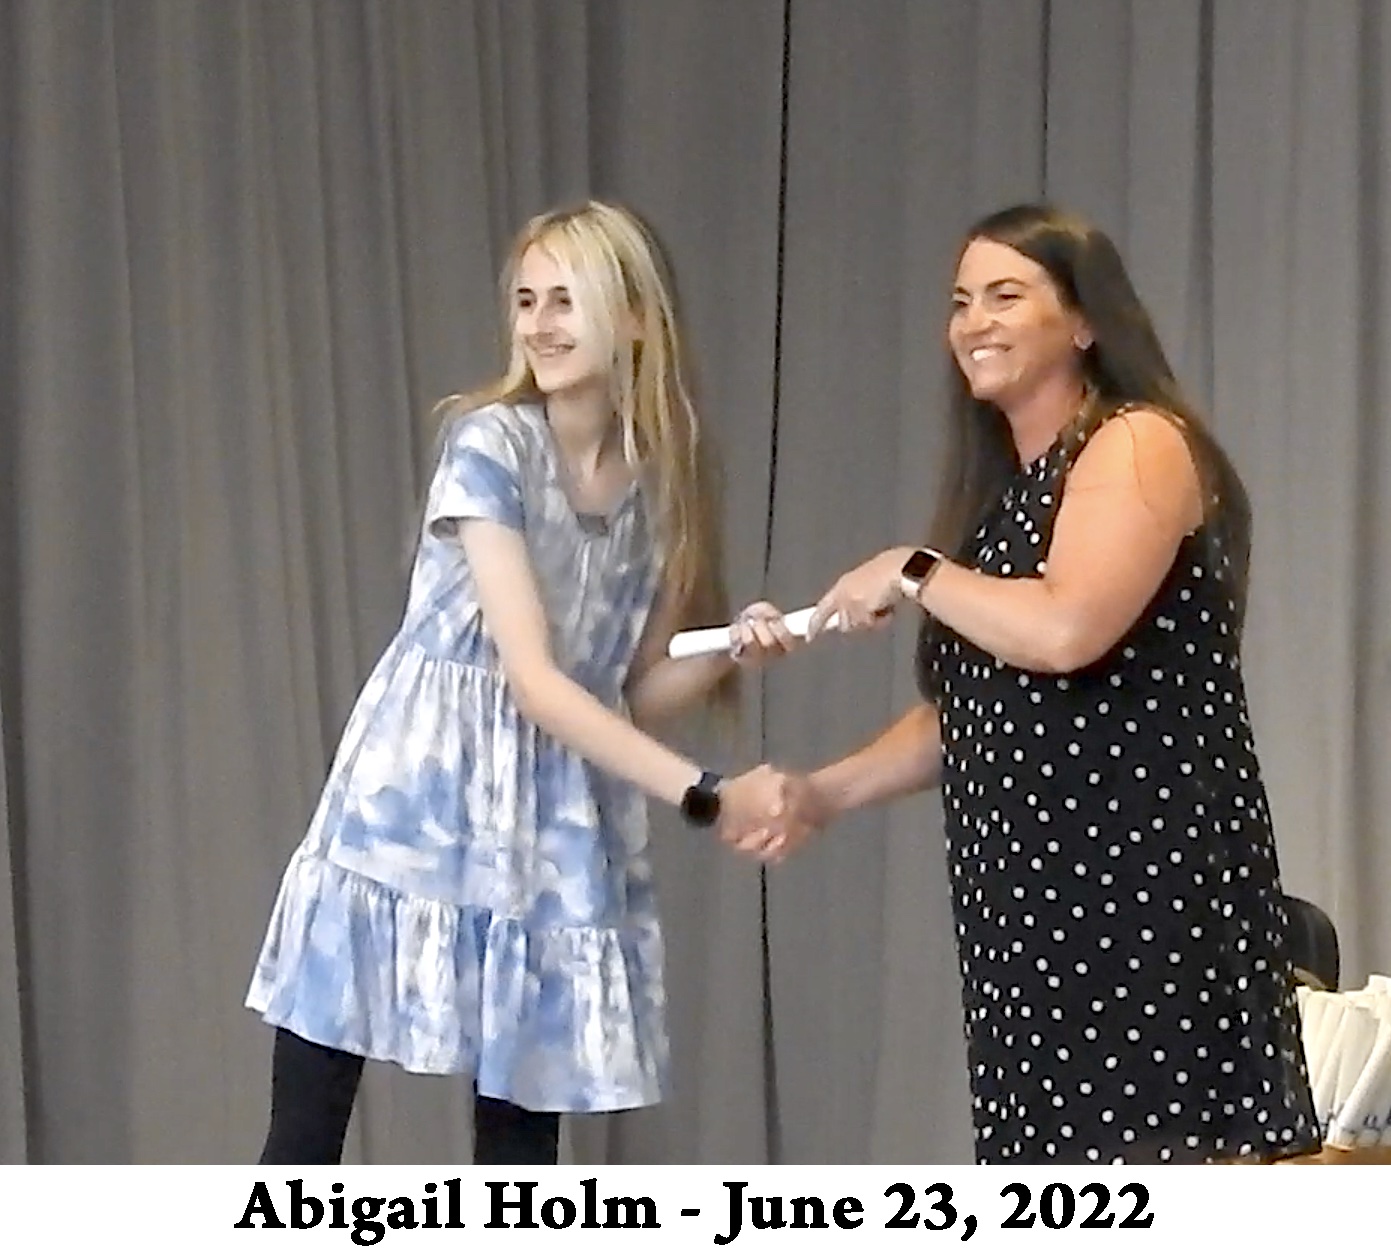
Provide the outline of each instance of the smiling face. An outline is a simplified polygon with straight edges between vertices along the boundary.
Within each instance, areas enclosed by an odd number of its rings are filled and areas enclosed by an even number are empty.
[[[1041,385],[1056,380],[1082,379],[1082,352],[1093,339],[1081,313],[1067,307],[1053,279],[1042,266],[1009,246],[982,237],[969,242],[958,265],[948,336],[949,346],[973,396],[1007,410],[1032,396]]]
[[[610,388],[612,347],[580,299],[574,274],[539,243],[530,245],[521,257],[513,288],[512,333],[531,370],[539,391],[548,396],[569,395]]]

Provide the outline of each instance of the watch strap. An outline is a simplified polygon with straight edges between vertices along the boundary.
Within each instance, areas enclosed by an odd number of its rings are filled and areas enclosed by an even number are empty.
[[[681,814],[690,823],[703,827],[713,824],[719,815],[720,807],[719,788],[723,780],[721,775],[704,769],[698,781],[687,789],[680,805]]]

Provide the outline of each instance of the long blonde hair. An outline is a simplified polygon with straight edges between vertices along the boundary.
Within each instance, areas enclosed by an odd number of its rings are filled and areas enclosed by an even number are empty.
[[[475,392],[446,397],[435,409],[466,410],[497,402],[535,402],[542,399],[514,326],[516,277],[523,256],[533,245],[543,249],[572,274],[572,299],[603,338],[612,357],[613,398],[625,458],[655,494],[655,520],[665,594],[676,606],[679,628],[725,622],[730,612],[724,578],[717,463],[693,401],[689,366],[678,324],[674,283],[664,254],[651,229],[627,208],[592,200],[575,207],[552,210],[532,218],[516,236],[503,270],[500,287],[504,340],[511,347],[503,376]],[[720,696],[728,699],[732,690],[725,684]]]

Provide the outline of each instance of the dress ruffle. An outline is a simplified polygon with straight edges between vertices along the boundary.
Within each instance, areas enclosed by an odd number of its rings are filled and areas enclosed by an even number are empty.
[[[293,856],[282,881],[246,1002],[269,1022],[311,1041],[396,1064],[415,1074],[473,1074],[479,1092],[534,1110],[611,1111],[657,1103],[667,1066],[661,995],[661,944],[655,926],[642,919],[617,928],[583,926],[530,931],[519,920],[404,893],[334,864],[303,846]]]

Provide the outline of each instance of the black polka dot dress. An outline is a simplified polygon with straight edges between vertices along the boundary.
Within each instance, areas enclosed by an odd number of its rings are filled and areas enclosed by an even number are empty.
[[[1301,1045],[1270,821],[1253,745],[1238,660],[1234,610],[1201,533],[1185,541],[1166,581],[1140,622],[1104,659],[1070,675],[1033,673],[1009,666],[951,633],[919,654],[920,681],[940,706],[944,752],[943,793],[954,913],[963,984],[977,1159],[982,1163],[1182,1163],[1282,1156],[1316,1149],[1319,1141]],[[1003,577],[1041,574],[1068,456],[1062,442],[1020,472],[975,537],[975,567]]]

